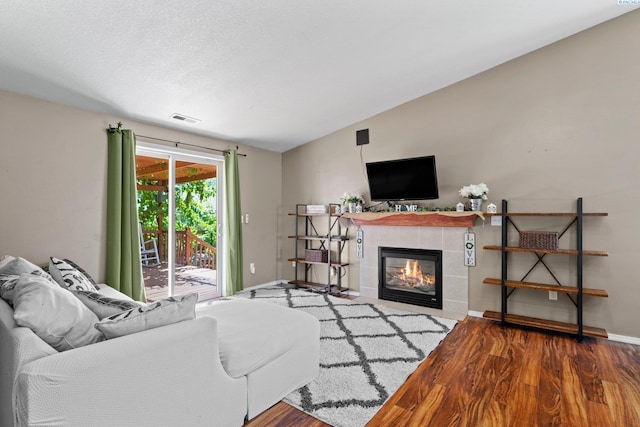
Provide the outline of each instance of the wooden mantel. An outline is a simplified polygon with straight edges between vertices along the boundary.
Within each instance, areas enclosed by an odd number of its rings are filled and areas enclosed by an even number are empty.
[[[472,227],[477,216],[484,219],[483,212],[461,212],[441,211],[439,212],[379,212],[347,213],[343,214],[343,218],[348,218],[352,220],[355,225],[392,226],[420,226],[443,227]]]

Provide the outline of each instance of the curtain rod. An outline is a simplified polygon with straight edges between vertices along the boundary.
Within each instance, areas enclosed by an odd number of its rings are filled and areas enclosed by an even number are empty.
[[[187,146],[194,147],[222,153],[226,153],[231,150],[224,150],[218,149],[186,143],[183,142],[170,140],[142,135],[136,135],[136,137],[144,138],[149,139],[166,142],[175,144],[177,148],[179,144]],[[247,157],[247,155],[238,153],[237,156]],[[236,146],[236,150],[239,148]]]

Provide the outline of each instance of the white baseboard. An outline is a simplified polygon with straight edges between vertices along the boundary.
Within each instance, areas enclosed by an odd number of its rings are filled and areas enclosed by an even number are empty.
[[[631,344],[636,345],[640,345],[640,338],[626,336],[614,334],[608,334],[608,339],[614,341]],[[473,311],[468,311],[468,315],[472,317],[476,317],[481,318],[483,317],[483,312]]]
[[[636,345],[640,345],[640,338],[626,336],[614,334],[608,334],[609,340],[625,343]]]

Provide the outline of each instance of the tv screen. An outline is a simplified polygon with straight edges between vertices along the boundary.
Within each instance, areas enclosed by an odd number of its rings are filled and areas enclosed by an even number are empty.
[[[378,201],[423,200],[439,198],[438,191],[435,156],[420,157],[403,159],[370,163],[366,164],[371,200]]]

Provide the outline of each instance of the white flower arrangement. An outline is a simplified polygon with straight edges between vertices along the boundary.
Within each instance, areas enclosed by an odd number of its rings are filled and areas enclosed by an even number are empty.
[[[343,204],[356,203],[364,203],[363,195],[360,193],[348,193],[346,192],[342,194],[341,200]]]
[[[489,190],[486,184],[482,183],[478,184],[474,184],[462,187],[459,191],[459,194],[463,197],[471,199],[480,199],[487,200],[488,198],[487,193],[488,195]]]

